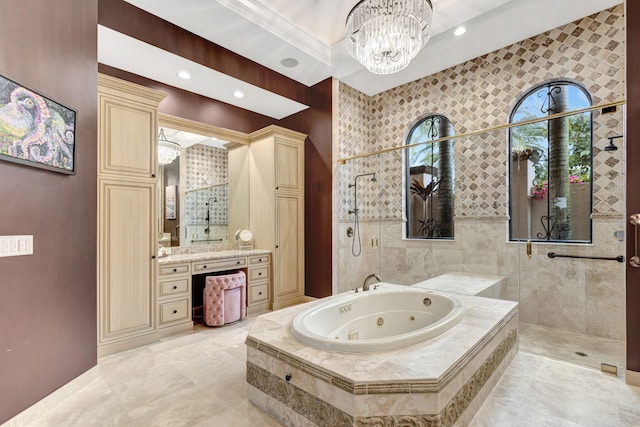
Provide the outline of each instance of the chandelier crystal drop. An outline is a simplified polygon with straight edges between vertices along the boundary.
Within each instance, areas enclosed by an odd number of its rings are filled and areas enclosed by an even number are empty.
[[[346,38],[347,48],[350,54],[370,71],[376,74],[391,74],[399,71],[408,66],[410,62],[426,44],[430,36],[433,8],[430,0],[362,0],[352,9],[347,18],[346,25]]]
[[[165,135],[162,127],[160,130],[158,141],[158,165],[166,165],[172,163],[180,154],[180,145],[174,142],[168,140]]]

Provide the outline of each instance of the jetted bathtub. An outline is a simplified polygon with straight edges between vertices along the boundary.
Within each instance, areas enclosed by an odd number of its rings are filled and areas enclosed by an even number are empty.
[[[382,288],[357,293],[351,292],[330,297],[318,302],[296,316],[292,321],[291,330],[294,337],[304,344],[321,350],[358,353],[391,350],[418,343],[437,336],[455,326],[463,317],[464,309],[461,303],[453,296],[436,291],[398,286],[385,287],[384,283]]]

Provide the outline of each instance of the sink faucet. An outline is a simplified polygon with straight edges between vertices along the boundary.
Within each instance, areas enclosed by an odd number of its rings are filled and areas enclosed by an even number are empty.
[[[377,280],[377,282],[380,282],[381,280],[380,276],[377,274],[369,274],[365,279],[363,283],[363,292],[366,291],[368,291],[370,287],[370,283],[369,285],[368,280],[373,278]]]

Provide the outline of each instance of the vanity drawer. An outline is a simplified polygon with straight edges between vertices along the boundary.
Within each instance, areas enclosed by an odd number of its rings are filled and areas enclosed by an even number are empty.
[[[184,278],[175,280],[163,282],[160,283],[160,297],[178,294],[183,293],[187,293],[189,289],[189,278]]]
[[[268,265],[263,267],[255,267],[250,269],[249,272],[249,281],[253,281],[267,279],[269,278],[269,269]]]
[[[249,289],[249,299],[248,304],[250,305],[256,303],[263,302],[268,300],[268,283],[263,283],[265,284],[250,286]]]
[[[234,258],[232,259],[227,259],[206,261],[202,262],[194,263],[193,266],[194,273],[200,273],[214,271],[230,270],[236,268],[241,268],[247,266],[247,258]]]
[[[269,262],[269,255],[262,255],[258,256],[254,256],[249,258],[249,264],[251,265],[267,263]]]
[[[171,323],[179,321],[184,321],[189,320],[189,299],[182,299],[176,301],[164,303],[160,304],[160,317],[159,322],[161,327],[164,324]]]
[[[159,268],[159,275],[162,276],[178,274],[186,274],[190,272],[190,264],[177,264],[169,266]]]

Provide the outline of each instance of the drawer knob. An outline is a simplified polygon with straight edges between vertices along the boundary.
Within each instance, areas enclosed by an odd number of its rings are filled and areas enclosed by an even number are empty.
[[[261,276],[262,274],[262,272],[259,272],[258,275]]]
[[[258,294],[258,295],[262,295],[262,294],[261,290]]]
[[[260,257],[259,262],[262,262],[262,259]]]
[[[173,314],[177,314],[177,310],[173,310]]]
[[[177,272],[177,268],[175,268],[174,267],[173,272]]]
[[[206,269],[207,267],[207,265],[204,265],[203,268]]]
[[[175,286],[174,284],[173,289],[176,290],[177,288],[176,284]]]
[[[153,254],[151,258],[153,259],[156,259],[156,256],[154,255]]]
[[[157,176],[155,174],[151,174],[151,177],[154,178]]]
[[[238,264],[240,264],[242,262],[238,260],[237,263]]]

